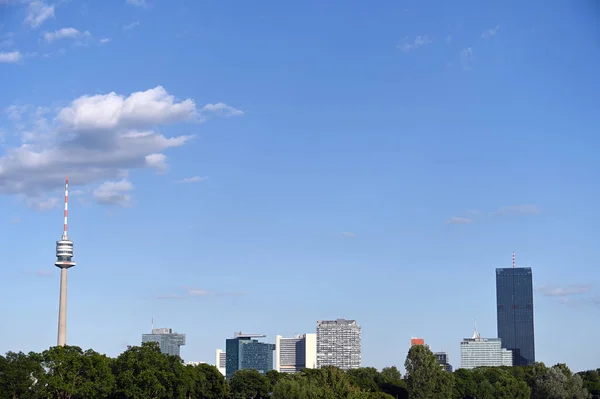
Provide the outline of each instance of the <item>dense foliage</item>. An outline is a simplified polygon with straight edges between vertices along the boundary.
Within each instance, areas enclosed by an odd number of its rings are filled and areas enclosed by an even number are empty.
[[[439,399],[600,399],[600,369],[574,374],[562,363],[549,368],[542,363],[529,367],[493,367],[447,373],[441,369],[430,350],[422,345],[410,348],[405,364],[407,374],[403,378],[396,367],[389,367],[379,371],[373,368],[361,368],[345,372],[336,368],[308,369],[293,375],[281,374],[271,370],[264,376],[253,370],[241,370],[234,374],[228,383],[214,366],[203,364],[196,366],[184,365],[179,357],[162,355],[156,343],[146,343],[139,347],[130,347],[114,360],[91,350],[85,351],[73,346],[53,347],[41,353],[8,353],[0,358],[0,399],[97,399],[101,398],[122,399],[260,399],[264,398],[281,399]]]

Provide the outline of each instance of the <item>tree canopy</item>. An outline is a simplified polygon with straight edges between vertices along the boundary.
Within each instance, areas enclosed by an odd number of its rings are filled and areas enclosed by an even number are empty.
[[[600,369],[573,374],[564,363],[547,368],[542,362],[529,367],[484,367],[471,370],[459,369],[452,373],[446,372],[437,362],[432,352],[425,346],[412,346],[406,358],[405,367],[407,372],[404,377],[394,365],[380,370],[368,367],[344,371],[331,366],[318,369],[306,369],[294,374],[287,374],[270,371],[263,375],[255,370],[239,370],[227,381],[216,367],[205,364],[194,366],[184,365],[180,357],[162,354],[156,343],[145,343],[140,346],[130,347],[115,359],[90,350],[83,350],[77,346],[52,347],[41,353],[8,352],[5,356],[0,356],[0,399],[267,399],[442,399],[600,399]]]

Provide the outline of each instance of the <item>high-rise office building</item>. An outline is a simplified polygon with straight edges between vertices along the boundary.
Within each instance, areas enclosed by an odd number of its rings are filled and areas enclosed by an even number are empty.
[[[336,320],[328,320],[318,321],[316,334],[317,344],[317,367],[334,366],[344,370],[360,368],[362,364],[362,350],[361,327],[357,324],[355,320],[338,319]]]
[[[171,328],[161,328],[155,329],[153,328],[151,334],[142,334],[142,343],[149,342],[157,342],[160,347],[161,353],[172,355],[180,356],[180,347],[186,344],[186,334],[174,333]]]
[[[449,362],[449,357],[447,353],[445,352],[435,352],[434,354],[438,363],[441,367],[444,370],[451,373],[453,371],[453,367],[452,366]]]
[[[518,366],[533,365],[535,361],[534,321],[532,271],[531,267],[515,267],[513,253],[513,268],[496,268],[496,277],[497,317],[497,333],[502,342],[502,347],[511,350],[513,355],[513,364]]]
[[[286,373],[295,373],[306,368],[316,368],[316,355],[317,351],[316,334],[312,333],[297,336],[293,338],[285,338],[279,335],[276,336],[276,353],[275,355],[276,371]]]
[[[226,352],[220,349],[217,349],[216,352],[215,366],[224,376],[226,373]]]
[[[263,375],[267,372],[273,369],[273,353],[276,345],[262,342],[251,338],[261,338],[266,336],[261,334],[244,334],[240,332],[234,334],[234,338],[226,339],[226,378],[229,379],[236,371],[244,369],[254,369]]]
[[[460,345],[461,368],[469,369],[481,367],[512,366],[512,353],[508,350],[502,347],[500,338],[482,338],[475,327],[473,338],[464,338]]]

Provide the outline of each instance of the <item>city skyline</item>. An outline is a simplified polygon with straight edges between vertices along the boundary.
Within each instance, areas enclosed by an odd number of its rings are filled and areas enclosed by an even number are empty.
[[[287,337],[312,331],[317,320],[338,317],[358,320],[362,327],[362,364],[379,368],[395,364],[402,370],[411,335],[423,337],[433,350],[446,350],[455,368],[460,360],[460,342],[476,318],[481,336],[496,337],[495,268],[510,268],[510,253],[517,252],[519,266],[534,268],[535,359],[550,364],[565,362],[574,370],[597,368],[600,294],[597,241],[600,160],[596,154],[600,80],[595,16],[580,2],[524,2],[516,12],[502,3],[383,1],[375,7],[368,2],[284,2],[242,3],[234,10],[218,2],[156,1],[75,2],[22,0],[0,3],[0,202],[1,238],[7,247],[5,273],[0,282],[0,301],[9,305],[0,320],[1,351],[40,351],[55,345],[61,272],[53,264],[54,242],[59,239],[64,177],[69,175],[70,238],[74,240],[77,265],[68,273],[68,343],[115,356],[139,342],[152,317],[188,335],[183,358],[212,362],[225,337],[240,329]]]

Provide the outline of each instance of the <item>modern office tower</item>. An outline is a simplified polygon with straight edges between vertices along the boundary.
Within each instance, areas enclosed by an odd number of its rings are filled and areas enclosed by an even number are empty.
[[[500,338],[482,338],[475,327],[475,331],[472,338],[464,338],[460,345],[461,363],[461,368],[468,369],[479,367],[512,366],[512,352],[502,347]]]
[[[415,346],[416,345],[425,345],[424,340],[423,338],[413,337],[411,339],[411,347]]]
[[[64,213],[64,220],[63,233],[61,239],[56,242],[56,257],[55,266],[61,269],[60,291],[59,304],[59,314],[58,327],[57,346],[66,346],[67,310],[67,270],[77,264],[72,259],[74,252],[73,248],[74,242],[68,238],[68,177],[66,177],[65,184]]]
[[[241,332],[234,334],[234,338],[226,339],[226,378],[229,380],[236,371],[244,369],[254,369],[263,375],[267,372],[273,369],[273,353],[275,349],[275,345],[258,341],[252,338],[261,338],[266,336],[261,334],[244,334]]]
[[[217,349],[216,352],[215,366],[224,376],[226,373],[226,352],[220,349]]]
[[[310,334],[298,335],[293,338],[285,338],[279,335],[276,336],[276,353],[275,357],[276,367],[276,371],[284,373],[295,373],[306,368],[316,368],[316,357],[317,351],[316,334]]]
[[[435,352],[434,354],[438,363],[442,368],[444,370],[447,372],[451,372],[453,371],[453,367],[452,366],[449,362],[449,357],[447,353],[445,352]]]
[[[513,364],[518,366],[533,365],[535,360],[534,320],[533,299],[532,269],[528,267],[515,267],[514,254],[513,252],[513,268],[496,268],[497,322],[497,333],[502,342],[502,347],[512,351],[513,357]]]
[[[336,320],[323,320],[317,322],[316,341],[317,339],[317,367],[334,366],[344,370],[360,368],[362,364],[361,349],[361,327],[357,324],[355,320],[338,319]]]
[[[171,328],[161,328],[155,329],[153,328],[151,334],[142,334],[142,343],[149,342],[155,342],[159,343],[161,353],[171,355],[180,356],[180,347],[186,344],[186,334],[174,333]]]

